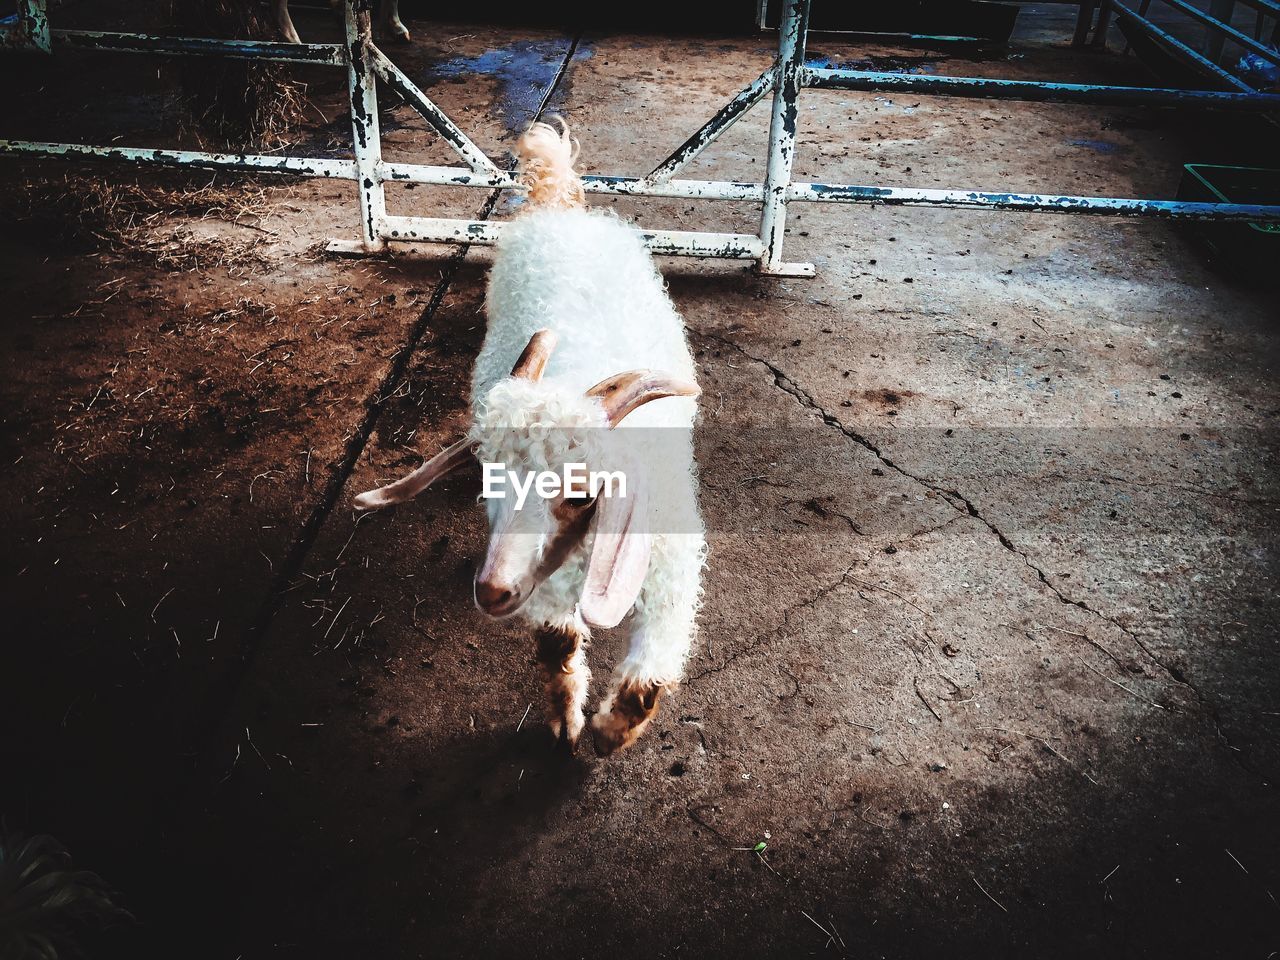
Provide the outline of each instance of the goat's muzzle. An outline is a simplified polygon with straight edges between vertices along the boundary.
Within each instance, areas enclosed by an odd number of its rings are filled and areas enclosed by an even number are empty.
[[[476,605],[482,612],[491,617],[498,618],[506,617],[518,610],[527,597],[527,593],[517,585],[476,579],[474,586],[474,597]]]

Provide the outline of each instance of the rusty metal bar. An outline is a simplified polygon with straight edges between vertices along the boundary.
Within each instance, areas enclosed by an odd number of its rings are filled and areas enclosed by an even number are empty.
[[[385,220],[386,231],[384,235],[387,240],[486,245],[496,244],[509,225],[503,222],[437,218],[389,216]],[[648,249],[657,253],[711,258],[756,259],[763,253],[763,243],[754,235],[640,229]]]
[[[494,173],[480,173],[468,168],[383,161],[378,164],[378,176],[385,182],[417,183],[450,186],[515,189],[519,187],[518,181],[510,174],[499,169]]]
[[[67,158],[116,161],[137,166],[175,167],[201,170],[289,174],[307,177],[350,180],[356,180],[356,165],[349,160],[292,157],[272,155],[238,154],[114,146],[110,147],[64,143],[0,140],[0,155],[16,155],[44,158]]]
[[[128,33],[58,29],[51,32],[55,48],[91,49],[124,53],[212,56],[334,66],[346,66],[345,48],[340,44],[297,44],[288,42],[231,40],[206,38],[173,37]]]
[[[816,270],[811,263],[786,264],[781,260],[787,208],[787,190],[790,184],[794,158],[801,86],[800,77],[804,59],[810,0],[786,0],[779,30],[779,46],[769,138],[769,149],[764,186],[764,195],[760,225],[760,239],[765,247],[757,268],[762,274],[812,276]]]
[[[585,193],[596,194],[761,202],[764,189],[760,183],[695,180],[669,180],[650,187],[643,178],[587,175],[582,177]],[[435,166],[383,161],[377,168],[384,182],[403,182],[464,187],[522,189],[515,176],[501,171],[493,175],[476,173],[461,167]]]
[[[362,242],[367,250],[374,251],[385,248],[382,236],[386,214],[384,192],[376,167],[381,159],[381,148],[375,77],[371,67],[371,0],[347,0],[343,5],[347,52],[349,97],[358,191],[360,201]]]

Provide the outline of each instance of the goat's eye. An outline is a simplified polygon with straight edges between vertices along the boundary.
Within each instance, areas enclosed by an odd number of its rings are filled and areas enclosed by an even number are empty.
[[[588,496],[576,497],[566,496],[561,499],[556,512],[561,512],[565,515],[574,516],[580,515],[593,507],[596,501],[596,496]]]

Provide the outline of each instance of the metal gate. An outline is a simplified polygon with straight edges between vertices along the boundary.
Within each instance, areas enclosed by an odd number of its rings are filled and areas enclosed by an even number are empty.
[[[800,94],[803,89],[898,92],[940,96],[1085,104],[1188,108],[1280,114],[1280,95],[1256,92],[1237,82],[1230,91],[1152,88],[897,74],[813,67],[804,63],[810,0],[785,0],[776,60],[665,160],[645,176],[584,176],[587,193],[756,202],[762,204],[758,234],[640,229],[650,250],[659,254],[752,260],[762,275],[813,276],[814,265],[783,260],[783,239],[788,205],[801,202],[858,203],[1209,220],[1280,221],[1280,206],[812,183],[792,181]],[[0,140],[0,155],[108,159],[132,164],[343,179],[355,182],[359,204],[360,240],[331,240],[327,249],[336,253],[377,253],[403,242],[495,244],[505,226],[502,222],[401,216],[387,212],[383,183],[400,182],[483,188],[521,189],[512,174],[500,168],[372,42],[369,0],[343,0],[346,44],[299,44],[50,29],[45,0],[18,0],[18,14],[0,22],[0,47],[49,53],[72,48],[134,53],[231,57],[344,67],[348,73],[354,159],[347,160]],[[756,104],[771,96],[772,108],[764,182],[675,179],[675,175]],[[465,166],[433,166],[382,160],[376,89],[378,79],[399,94],[456,152]],[[1117,4],[1103,4],[1122,16],[1140,16]]]

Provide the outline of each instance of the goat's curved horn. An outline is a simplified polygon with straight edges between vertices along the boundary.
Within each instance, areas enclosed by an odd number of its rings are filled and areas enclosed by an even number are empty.
[[[558,340],[557,334],[548,328],[535,332],[511,371],[511,377],[535,381],[540,380]]]
[[[404,502],[416,496],[437,480],[464,466],[470,459],[474,451],[474,443],[470,438],[464,437],[429,459],[415,471],[389,485],[363,493],[354,498],[353,506],[360,511],[372,510]]]
[[[651,401],[674,396],[695,397],[701,395],[700,387],[694,382],[678,378],[666,373],[647,369],[639,369],[618,374],[600,382],[587,391],[587,395],[601,400],[611,427],[615,426],[636,408]]]

